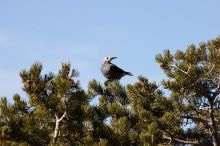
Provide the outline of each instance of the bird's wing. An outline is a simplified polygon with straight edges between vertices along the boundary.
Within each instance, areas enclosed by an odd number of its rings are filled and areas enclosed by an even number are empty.
[[[127,72],[125,71],[113,64],[111,64],[110,69],[111,72],[114,73],[123,74]]]

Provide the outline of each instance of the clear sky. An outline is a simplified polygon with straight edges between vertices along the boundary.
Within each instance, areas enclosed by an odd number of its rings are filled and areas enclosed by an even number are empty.
[[[5,96],[11,99],[14,93],[19,93],[22,97],[26,97],[25,93],[21,89],[22,85],[19,73],[22,69],[30,67],[34,62],[39,61],[43,63],[44,69],[44,73],[51,71],[56,73],[61,66],[61,62],[70,62],[80,73],[80,78],[83,88],[87,88],[89,80],[96,79],[102,83],[105,80],[100,71],[100,67],[101,59],[106,55],[119,57],[113,62],[125,70],[132,72],[136,76],[130,77],[125,77],[120,81],[124,84],[133,83],[137,80],[138,75],[146,76],[151,81],[155,81],[159,82],[165,76],[155,61],[155,54],[162,53],[165,48],[170,48],[173,52],[177,49],[184,49],[189,45],[193,43],[198,45],[201,41],[205,41],[216,38],[220,33],[220,0],[135,0],[53,0],[21,0],[17,1],[7,0],[0,0],[0,97]]]

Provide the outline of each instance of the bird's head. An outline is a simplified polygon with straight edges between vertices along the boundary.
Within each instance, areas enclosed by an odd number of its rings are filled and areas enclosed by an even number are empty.
[[[116,57],[111,57],[107,56],[103,58],[103,63],[111,63],[112,60],[118,58]]]

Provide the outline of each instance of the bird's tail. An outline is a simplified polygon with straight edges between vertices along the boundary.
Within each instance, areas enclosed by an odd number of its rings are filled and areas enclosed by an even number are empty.
[[[131,72],[126,72],[126,75],[134,76],[133,75]]]

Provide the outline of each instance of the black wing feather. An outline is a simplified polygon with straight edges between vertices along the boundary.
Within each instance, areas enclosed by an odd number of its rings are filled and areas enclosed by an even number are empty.
[[[110,68],[110,71],[113,73],[121,74],[128,73],[115,65],[113,63]]]

